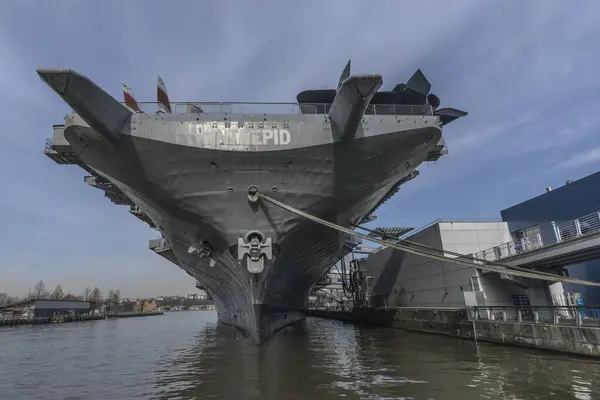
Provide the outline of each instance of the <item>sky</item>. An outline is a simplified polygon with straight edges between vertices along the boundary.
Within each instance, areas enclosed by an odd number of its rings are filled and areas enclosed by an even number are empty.
[[[50,289],[58,284],[75,295],[96,284],[105,292],[118,288],[125,297],[194,293],[194,282],[189,276],[148,249],[148,241],[159,235],[83,181],[85,173],[75,166],[59,166],[43,154],[45,140],[52,135],[52,124],[61,124],[69,107],[38,78],[36,68],[72,68],[90,78],[120,100],[122,82],[129,84],[139,101],[155,101],[157,73],[165,80],[172,101],[253,101],[292,102],[301,90],[334,87],[348,59],[352,59],[352,73],[382,73],[384,90],[406,80],[420,67],[445,106],[466,110],[470,114],[443,129],[449,153],[434,164],[422,165],[419,177],[407,184],[377,212],[376,226],[422,226],[438,218],[453,220],[499,220],[501,210],[544,192],[546,186],[560,187],[568,179],[577,179],[597,171],[600,164],[600,74],[600,2],[462,0],[410,2],[392,1],[311,1],[117,1],[83,2],[65,0],[4,3],[0,17],[0,238],[0,292],[23,296],[41,278]]]

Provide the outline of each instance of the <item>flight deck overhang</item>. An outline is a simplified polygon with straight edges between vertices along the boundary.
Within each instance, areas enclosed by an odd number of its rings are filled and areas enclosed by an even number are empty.
[[[66,139],[64,135],[65,125],[53,125],[53,131],[52,144],[57,151],[64,150],[68,150],[72,151],[71,147],[69,143]]]
[[[47,139],[44,153],[59,165],[76,165],[87,171],[90,175],[84,177],[84,182],[89,185],[103,191],[106,197],[113,203],[117,205],[125,205],[130,207],[129,212],[142,221],[148,224],[151,228],[156,229],[152,220],[145,214],[120,190],[116,186],[106,179],[100,176],[79,158],[78,154],[74,150],[64,136],[65,125],[53,125],[54,130],[52,139]],[[79,117],[73,113],[65,118],[72,120]]]
[[[163,237],[158,239],[154,239],[149,241],[149,248],[156,253],[178,266],[177,260],[174,254],[167,241]]]

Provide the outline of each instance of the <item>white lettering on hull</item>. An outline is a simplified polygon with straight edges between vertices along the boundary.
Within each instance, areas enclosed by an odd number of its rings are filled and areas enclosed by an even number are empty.
[[[239,127],[237,121],[232,121],[229,123],[212,121],[196,124],[188,124],[188,134],[202,138],[202,142],[203,146],[212,148],[221,146],[225,147],[250,146],[265,146],[270,145],[279,146],[291,144],[291,136],[288,130],[284,129],[256,129],[248,127]]]

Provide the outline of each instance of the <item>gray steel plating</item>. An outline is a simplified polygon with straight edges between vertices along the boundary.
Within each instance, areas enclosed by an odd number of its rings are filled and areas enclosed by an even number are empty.
[[[345,227],[358,223],[365,218],[402,183],[416,175],[415,170],[422,162],[436,158],[443,153],[442,124],[449,121],[434,112],[434,106],[420,105],[422,113],[398,114],[369,113],[370,102],[381,84],[381,76],[347,76],[340,84],[326,113],[275,114],[223,113],[134,113],[82,75],[70,70],[38,70],[39,75],[75,112],[65,117],[64,138],[89,169],[115,186],[143,213],[162,234],[164,240],[160,254],[174,262],[203,285],[215,300],[220,322],[236,326],[261,343],[277,330],[304,317],[309,291],[330,267],[356,244],[347,237],[252,197],[259,190],[282,202]]]

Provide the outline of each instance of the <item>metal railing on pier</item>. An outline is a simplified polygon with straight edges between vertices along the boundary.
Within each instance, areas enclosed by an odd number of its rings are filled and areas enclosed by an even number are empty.
[[[304,103],[300,104],[296,103],[282,103],[268,102],[264,103],[254,102],[171,102],[171,108],[174,113],[230,114],[252,114],[256,115],[269,114],[275,115],[296,114],[327,114],[332,105],[328,103]],[[372,104],[367,107],[365,115],[433,115],[431,105],[377,104]],[[142,110],[147,113],[153,113],[158,111],[158,102],[139,102]]]
[[[600,232],[600,211],[599,211],[562,223],[558,224],[554,221],[550,221],[551,228],[543,230],[522,238],[518,240],[512,241],[478,252],[472,254],[474,259],[486,262],[492,262],[544,247],[553,244],[568,241],[588,234]]]
[[[600,327],[600,306],[522,306],[518,307],[514,306],[475,306],[477,307],[449,308],[458,311],[465,310],[469,320],[482,321],[489,321],[534,324],[570,326]],[[354,308],[349,304],[331,304],[329,305],[321,305],[317,307],[310,307],[310,311],[326,311],[351,312]],[[434,311],[438,310],[449,310],[448,308],[440,307],[368,307],[372,310],[411,310],[413,311],[422,309]]]
[[[561,325],[581,326],[600,327],[600,306],[523,306],[519,307],[511,306],[479,306],[468,308],[470,319],[504,322],[535,323]]]

